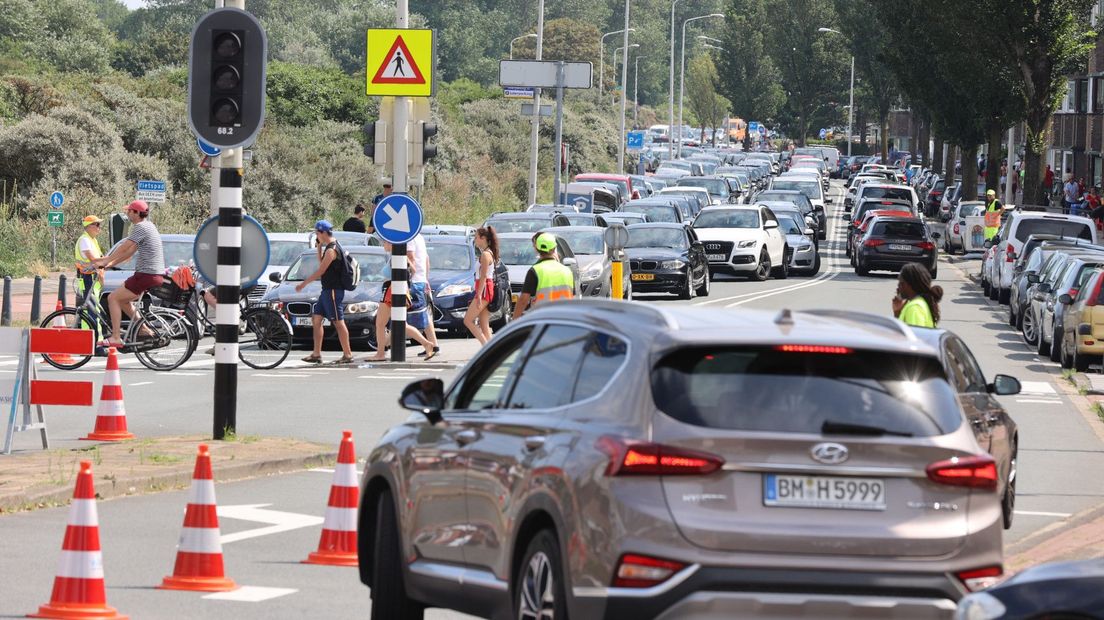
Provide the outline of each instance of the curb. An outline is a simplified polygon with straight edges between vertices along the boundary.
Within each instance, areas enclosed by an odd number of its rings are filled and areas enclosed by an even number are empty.
[[[277,474],[292,473],[316,467],[331,466],[336,462],[337,452],[327,452],[304,456],[240,464],[223,464],[214,470],[215,482],[228,482]],[[187,488],[192,483],[192,470],[190,466],[182,470],[153,476],[129,479],[96,479],[96,499],[104,500],[113,498]],[[66,505],[72,497],[72,488],[62,488],[29,495],[0,496],[0,515]]]
[[[354,369],[388,368],[397,369],[423,369],[446,370],[456,369],[462,367],[464,363],[440,362],[392,362],[386,360],[366,362],[350,368]]]
[[[1025,555],[1048,544],[1049,540],[1057,536],[1104,517],[1104,503],[1084,510],[1061,521],[1050,525],[1034,532],[1022,539],[1007,546],[1004,551],[1005,563],[1010,563],[1019,556]]]

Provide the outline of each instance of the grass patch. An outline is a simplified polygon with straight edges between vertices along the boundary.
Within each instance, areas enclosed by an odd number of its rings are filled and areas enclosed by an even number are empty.
[[[1091,405],[1091,409],[1096,415],[1101,422],[1104,422],[1104,403],[1096,402]]]
[[[259,442],[261,438],[259,435],[239,435],[229,428],[224,428],[224,436],[222,441],[247,444]]]
[[[145,457],[152,463],[162,465],[173,464],[178,463],[184,460],[182,456],[156,453],[152,453]]]
[[[1076,371],[1072,369],[1064,369],[1061,371],[1063,379],[1064,379],[1074,387],[1078,387],[1078,383],[1076,379]]]

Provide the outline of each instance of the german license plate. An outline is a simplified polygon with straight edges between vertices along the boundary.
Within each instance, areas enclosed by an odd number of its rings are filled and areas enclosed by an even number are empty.
[[[896,244],[888,244],[888,249],[895,251],[911,251],[914,249],[913,246],[908,245]]]
[[[763,502],[765,506],[857,510],[874,510],[878,511],[886,509],[886,493],[884,480],[871,478],[790,475],[786,474],[763,474]]]
[[[294,317],[294,326],[299,327],[312,327],[312,317]],[[323,326],[330,326],[330,320],[323,318],[322,323]]]
[[[726,256],[722,254],[708,254],[706,259],[712,262],[723,262],[727,260]]]
[[[655,279],[655,275],[650,273],[635,273],[631,275],[631,280],[636,281],[652,281]]]

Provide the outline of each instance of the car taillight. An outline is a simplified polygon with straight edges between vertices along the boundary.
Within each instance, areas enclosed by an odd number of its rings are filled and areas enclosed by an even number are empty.
[[[724,464],[724,459],[715,455],[661,444],[631,440],[612,436],[601,436],[596,446],[610,457],[605,473],[608,476],[671,476],[708,475],[720,469]]]
[[[999,565],[957,572],[956,576],[970,592],[975,592],[995,585],[1001,581],[1003,574],[1003,567]]]
[[[925,241],[914,244],[914,246],[922,250],[929,251],[934,249],[934,243]]]
[[[995,461],[988,455],[975,455],[977,456],[955,457],[947,460],[935,462],[927,466],[926,473],[929,479],[937,483],[953,486],[958,486],[993,491],[997,490],[997,481],[998,475]]]
[[[1006,248],[1006,262],[1013,262],[1015,259],[1015,250],[1013,245],[1008,244]]]
[[[654,586],[663,582],[686,567],[686,563],[634,554],[625,554],[619,560],[612,585],[616,587],[633,588],[645,588]]]
[[[1077,288],[1072,288],[1068,291],[1068,295],[1069,295],[1071,299],[1076,299],[1077,295],[1078,297],[1079,289]]]
[[[881,239],[869,239],[864,241],[863,245],[867,247],[875,247],[880,246],[885,244],[885,241]]]
[[[850,354],[854,351],[850,348],[841,346],[817,345],[788,344],[775,346],[775,350],[780,352],[795,353],[828,354]]]

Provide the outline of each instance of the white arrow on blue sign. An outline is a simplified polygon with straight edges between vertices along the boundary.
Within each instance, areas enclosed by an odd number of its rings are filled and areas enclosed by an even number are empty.
[[[215,157],[221,155],[221,149],[218,147],[210,144],[199,138],[197,138],[197,143],[200,150],[203,154],[209,157]]]
[[[56,209],[62,207],[64,200],[64,196],[60,191],[56,191],[51,194],[50,198],[50,202],[52,206]]]
[[[424,214],[418,202],[406,194],[392,194],[383,198],[375,209],[372,220],[378,236],[385,241],[394,244],[401,244],[409,242],[420,232],[423,224]]]

